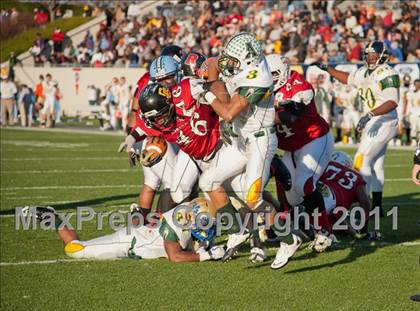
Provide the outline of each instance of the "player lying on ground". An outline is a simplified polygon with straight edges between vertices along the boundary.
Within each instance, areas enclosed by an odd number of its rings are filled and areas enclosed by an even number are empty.
[[[103,236],[87,241],[81,241],[75,231],[65,226],[57,230],[59,236],[64,244],[64,251],[68,256],[79,259],[110,259],[125,258],[150,259],[165,257],[172,262],[194,262],[220,259],[224,254],[224,248],[220,246],[214,246],[207,250],[200,248],[198,252],[193,251],[192,246],[193,241],[211,242],[215,235],[215,226],[203,229],[209,222],[209,217],[214,218],[215,212],[211,204],[203,198],[198,198],[181,206],[184,208],[176,208],[162,214],[162,219],[160,223],[152,223],[140,226],[132,225],[129,231],[125,227],[112,234]],[[57,228],[61,222],[60,218],[51,207],[36,207],[35,217],[41,221],[54,216]],[[23,211],[30,215],[28,207]],[[182,225],[187,226],[183,230]],[[133,222],[138,218],[133,218]]]

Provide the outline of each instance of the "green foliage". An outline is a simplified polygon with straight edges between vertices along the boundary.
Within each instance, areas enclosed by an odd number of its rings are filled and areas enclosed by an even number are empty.
[[[38,32],[40,32],[43,37],[50,38],[54,29],[58,26],[63,32],[67,32],[89,21],[92,18],[85,18],[80,16],[76,16],[68,19],[60,19],[53,22],[47,24],[45,28],[33,28],[18,34],[13,38],[6,40],[1,43],[0,52],[1,56],[0,61],[3,62],[7,60],[10,54],[10,52],[15,51],[17,55],[18,55],[26,51],[32,46]]]
[[[27,2],[15,1],[5,0],[7,1],[0,1],[0,9],[4,9],[9,10],[15,7],[18,11],[23,12],[32,12],[35,8],[39,9],[43,8],[47,10],[48,10],[48,6],[47,1],[35,3],[31,2]],[[60,8],[61,8],[64,15],[65,9],[69,9],[73,10],[73,14],[76,15],[82,15],[83,13],[83,6],[79,5],[73,5],[63,4],[65,5],[60,4]]]

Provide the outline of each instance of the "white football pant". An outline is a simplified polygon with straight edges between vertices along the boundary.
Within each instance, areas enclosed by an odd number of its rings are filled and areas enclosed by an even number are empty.
[[[136,228],[132,228],[129,235],[126,228],[123,228],[111,234],[99,237],[91,240],[85,241],[74,240],[65,246],[65,251],[68,256],[79,259],[95,259],[99,260],[125,258],[129,256],[129,251],[131,247],[133,254],[144,259],[153,259],[163,257],[167,257],[164,247],[163,239],[159,233],[159,228],[149,228],[145,226],[143,226]]]
[[[398,119],[388,119],[380,117],[375,117],[369,121],[362,133],[361,142],[354,159],[354,168],[359,171],[364,178],[367,185],[368,193],[371,189],[374,192],[382,192],[384,181],[384,159],[387,148],[388,142],[396,136],[398,129]]]
[[[312,141],[305,145],[301,148],[292,152],[288,151],[285,151],[282,160],[290,172],[292,181],[292,189],[286,192],[286,196],[288,203],[295,206],[303,202],[303,197],[313,192],[316,186],[316,183],[326,168],[330,160],[334,146],[334,142],[331,133],[327,133],[327,134]]]

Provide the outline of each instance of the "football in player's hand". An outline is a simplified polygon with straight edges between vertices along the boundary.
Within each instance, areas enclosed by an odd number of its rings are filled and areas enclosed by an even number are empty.
[[[151,137],[148,137],[146,145],[144,149],[149,154],[150,158],[154,158],[159,156],[162,157],[164,156],[167,150],[167,143],[165,139],[161,137],[155,136]]]

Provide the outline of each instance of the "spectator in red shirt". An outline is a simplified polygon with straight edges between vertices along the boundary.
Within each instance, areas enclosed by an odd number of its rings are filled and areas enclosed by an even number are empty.
[[[386,30],[390,29],[393,25],[393,14],[392,10],[387,9],[386,14],[383,18],[383,25]]]
[[[54,54],[61,53],[63,49],[63,43],[65,35],[64,34],[59,28],[56,28],[53,33],[52,38],[53,44]]]
[[[362,48],[360,44],[353,38],[348,38],[349,46],[347,57],[347,60],[350,62],[360,62],[361,58],[361,54]]]
[[[38,26],[40,26],[45,24],[48,22],[49,18],[47,13],[43,11],[39,10],[36,7],[34,10],[34,23]]]

